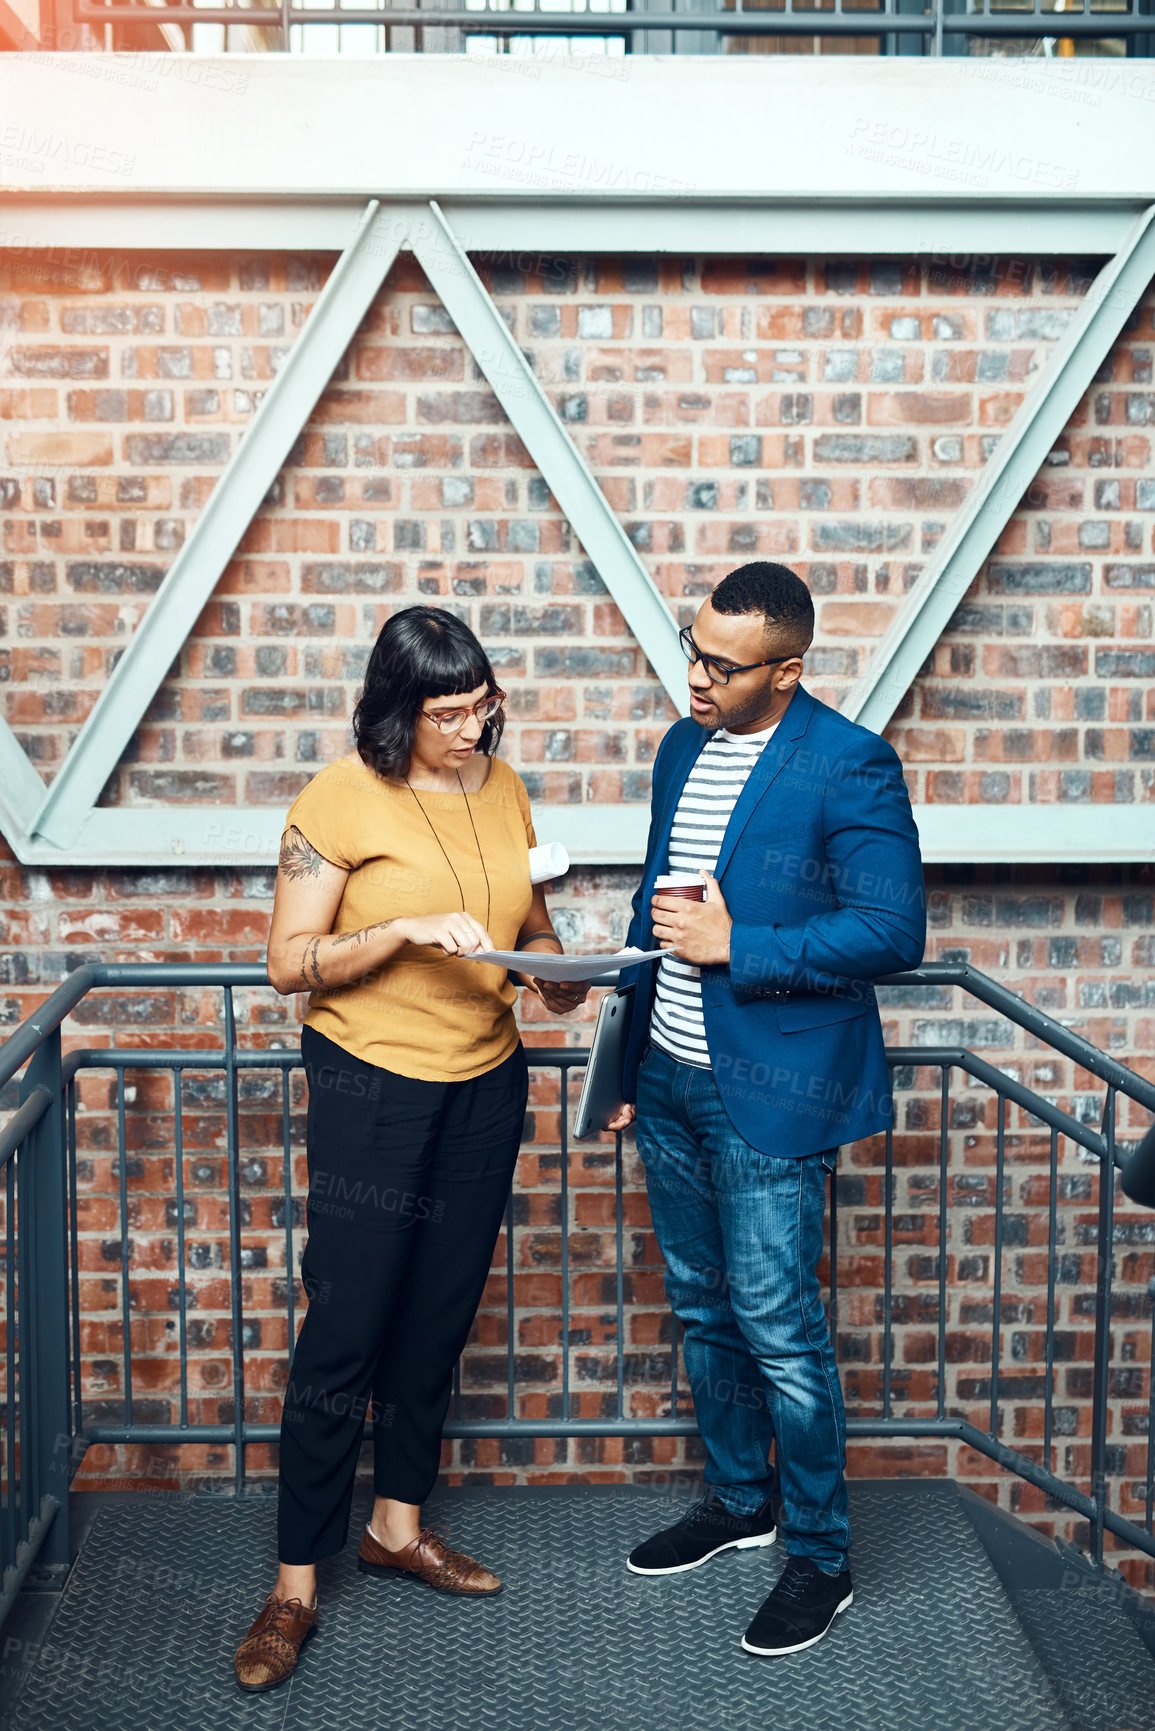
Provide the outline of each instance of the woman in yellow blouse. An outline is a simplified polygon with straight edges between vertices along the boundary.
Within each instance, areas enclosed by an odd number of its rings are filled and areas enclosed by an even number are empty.
[[[453,1366],[466,1340],[488,1273],[517,1158],[528,1092],[526,1060],[514,1018],[516,985],[503,968],[469,958],[477,950],[541,947],[560,952],[541,889],[530,885],[527,855],[535,840],[526,788],[511,767],[493,755],[501,735],[504,699],[483,649],[468,627],[446,610],[418,605],[388,620],[372,653],[353,721],[357,752],[326,767],[304,788],[287,814],[268,950],[269,979],[279,992],[310,991],[301,1047],[307,1076],[308,1239],[300,1273],[310,1303],[295,1346],[281,1425],[277,1582],[234,1657],[239,1687],[257,1693],[286,1680],[316,1622],[315,1564],[344,1545],[364,1421],[372,1419],[375,1503],[359,1549],[359,1567],[369,1573],[411,1572],[439,1590],[480,1596],[501,1590],[495,1575],[420,1524],[421,1505],[435,1484]],[[567,1013],[589,989],[522,977],[553,1012]]]

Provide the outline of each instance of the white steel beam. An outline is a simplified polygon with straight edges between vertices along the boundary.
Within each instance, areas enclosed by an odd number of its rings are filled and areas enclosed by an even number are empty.
[[[751,257],[816,256],[898,256],[967,263],[997,256],[1109,256],[1119,250],[1146,201],[1131,199],[1056,204],[1027,198],[966,202],[920,196],[891,202],[759,195],[625,200],[527,192],[524,197],[441,196],[433,188],[411,206],[421,212],[434,195],[464,251],[489,253],[745,255]],[[77,270],[91,251],[140,252],[150,259],[163,250],[273,251],[278,250],[343,251],[355,233],[366,201],[361,193],[308,198],[290,193],[247,196],[223,190],[182,198],[117,194],[18,196],[0,189],[0,254],[46,250],[54,255],[44,262]]]
[[[27,834],[0,809],[0,824],[20,863],[56,868],[64,866],[220,866],[270,868],[276,861],[285,810],[279,807],[236,808],[165,805],[148,808],[96,808],[85,817],[75,841],[66,849]],[[916,806],[915,813],[925,863],[1151,863],[1155,856],[1152,819],[1148,807],[1112,806],[1105,822],[1103,806],[1083,803],[991,806],[957,805]],[[643,860],[649,819],[649,805],[534,804],[535,825],[542,839],[562,842],[575,865],[637,865]]]
[[[758,198],[697,200],[682,198],[626,204],[608,199],[565,200],[528,197],[521,200],[439,199],[445,215],[466,251],[504,252],[510,249],[570,253],[737,255],[753,258],[927,256],[964,266],[997,256],[1103,256],[1116,252],[1143,205],[1139,202],[1072,204],[1061,211],[1046,203],[1027,200],[968,204],[914,197],[906,201],[820,200],[763,196]]]
[[[843,713],[880,733],[884,729],[975,577],[1155,274],[1155,204],[1135,222],[1125,245],[1097,276],[1073,320],[1053,348],[1037,380],[981,471],[972,489],[878,645],[865,674],[842,706]]]
[[[28,846],[32,820],[44,796],[45,785],[5,717],[0,716],[0,830],[19,857],[24,858],[21,848]]]
[[[209,191],[373,197],[476,195],[671,198],[790,197],[797,201],[912,198],[964,204],[1030,198],[1065,210],[1072,199],[1150,198],[1155,125],[1151,69],[1144,61],[1061,59],[1037,62],[892,56],[639,55],[626,57],[413,55],[346,56],[133,54],[39,54],[0,55],[0,100],[5,146],[0,183],[45,196],[66,192],[196,195]],[[605,14],[606,29],[647,27],[642,14]]]
[[[355,239],[337,263],[304,326],[205,505],[34,816],[31,827],[62,848],[73,841],[189,633],[379,289],[405,237],[408,217],[372,200]]]
[[[114,865],[229,865],[237,867],[271,867],[277,860],[285,810],[281,807],[205,807],[165,805],[148,808],[98,808],[88,812],[73,843],[64,850],[41,838],[8,837],[19,858],[25,863]],[[535,821],[544,840],[559,840],[577,864],[633,863],[643,858],[649,818],[649,806],[547,805],[535,804]]]
[[[164,251],[344,251],[356,234],[367,204],[362,193],[337,197],[263,196],[255,199],[221,192],[186,198],[118,194],[110,190],[103,195],[44,197],[7,192],[0,186],[0,255],[48,251],[54,256],[44,261],[49,267],[80,269],[91,251],[140,252],[147,267]]]
[[[28,827],[45,794],[45,785],[7,721],[0,716],[0,809],[8,809],[24,826]]]
[[[91,807],[358,323],[316,317],[341,274],[356,275],[369,304],[414,219],[421,227],[427,272],[665,684],[684,701],[684,673],[668,611],[469,264],[467,251],[892,255],[973,260],[975,256],[1120,253],[1104,273],[877,656],[851,712],[880,729],[1017,503],[1152,272],[1152,221],[1135,222],[1149,194],[1154,112],[1143,67],[1070,61],[1022,68],[999,62],[901,62],[856,63],[639,59],[620,69],[575,61],[549,66],[448,57],[307,65],[311,128],[301,126],[301,65],[282,57],[134,56],[136,83],[107,101],[125,58],[42,55],[0,56],[0,110],[22,149],[44,141],[43,112],[67,114],[70,146],[23,184],[0,169],[0,254],[48,248],[113,250],[306,248],[346,253],[48,795],[10,730],[0,724],[0,820],[19,859],[47,863],[272,863],[280,811]],[[918,814],[927,860],[1149,860],[1154,852],[1146,810],[1112,806],[1109,825],[1079,806],[925,807]],[[644,807],[549,807],[549,827],[580,863],[637,863],[648,819]],[[809,138],[805,185],[792,161],[763,150],[768,110],[781,130]],[[717,138],[669,124],[693,103],[727,113]],[[333,352],[311,399],[297,351],[322,343],[325,322]],[[370,261],[365,226],[350,245],[366,197],[383,259]],[[576,97],[591,144],[575,156],[570,119]],[[432,185],[444,188],[443,210],[419,214]],[[278,453],[269,406],[275,401],[288,432]],[[192,134],[202,142],[194,156],[169,146]],[[169,123],[156,130],[158,91]]]
[[[925,863],[1114,863],[1155,861],[1155,828],[1150,807],[1067,802],[1054,804],[990,805],[919,805],[913,810]]]
[[[18,796],[18,783],[9,777],[12,771],[18,777],[21,772],[14,756],[10,757],[6,749],[6,737],[12,738],[6,724],[0,722],[0,829],[0,831],[20,862],[29,859],[29,850],[33,845],[27,826],[29,803],[25,798],[22,803]],[[17,742],[15,748],[25,765],[29,762]],[[37,783],[42,793],[43,783],[36,777]]]
[[[530,366],[435,201],[430,206],[432,227],[414,223],[410,242],[416,256],[584,548],[669,695],[683,714],[688,712],[686,665],[673,616]]]

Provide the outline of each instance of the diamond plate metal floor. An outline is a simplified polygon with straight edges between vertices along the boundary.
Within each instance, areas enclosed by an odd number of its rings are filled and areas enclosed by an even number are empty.
[[[1038,1589],[1014,1595],[1015,1611],[1044,1662],[1056,1693],[1081,1731],[1144,1731],[1155,1722],[1155,1665],[1139,1637],[1121,1613],[1107,1581],[1096,1590],[1085,1587],[1054,1590]]]
[[[244,1696],[232,1682],[231,1656],[274,1576],[275,1510],[272,1502],[173,1497],[100,1511],[10,1723],[13,1731],[346,1731],[683,1731],[1077,1731],[1021,1626],[952,1484],[853,1484],[855,1603],[816,1650],[776,1661],[742,1652],[740,1635],[784,1565],[781,1549],[728,1554],[687,1575],[652,1581],[627,1573],[623,1557],[638,1539],[678,1518],[692,1497],[639,1487],[441,1490],[426,1509],[456,1543],[502,1573],[506,1591],[489,1603],[447,1598],[407,1579],[376,1581],[355,1571],[356,1536],[368,1510],[367,1496],[356,1504],[350,1542],[321,1572],[321,1620],[290,1683],[265,1696]]]

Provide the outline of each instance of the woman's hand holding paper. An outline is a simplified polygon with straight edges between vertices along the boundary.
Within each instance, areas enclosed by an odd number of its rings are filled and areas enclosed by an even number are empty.
[[[569,1014],[583,1002],[590,989],[590,981],[566,982],[549,981],[531,977],[529,981],[529,989],[534,990],[551,1013],[559,1015]]]

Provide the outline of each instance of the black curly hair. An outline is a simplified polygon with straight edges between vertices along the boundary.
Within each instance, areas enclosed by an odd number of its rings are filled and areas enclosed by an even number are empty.
[[[352,716],[356,747],[363,762],[384,778],[402,778],[408,773],[419,713],[426,698],[468,693],[483,684],[491,694],[499,690],[489,658],[475,635],[461,619],[444,608],[418,604],[398,611],[384,624],[369,659],[362,691]],[[476,749],[488,755],[495,753],[503,731],[504,713],[501,709],[485,724]]]
[[[737,568],[721,580],[709,597],[711,606],[716,612],[728,615],[758,613],[763,616],[767,633],[792,654],[803,655],[813,639],[815,616],[810,592],[801,578],[787,567],[773,562],[755,561]]]

